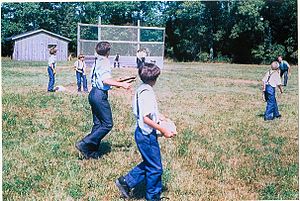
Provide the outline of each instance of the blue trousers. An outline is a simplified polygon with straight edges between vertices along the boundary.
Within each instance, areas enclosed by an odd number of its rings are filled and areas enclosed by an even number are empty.
[[[280,70],[280,75],[281,79],[283,75],[284,79],[283,84],[285,87],[287,85],[288,77],[288,70]]]
[[[48,91],[50,91],[54,90],[55,78],[55,76],[51,67],[49,65],[48,67],[47,71],[48,69],[49,80],[48,87]]]
[[[134,187],[146,178],[146,200],[152,200],[159,199],[162,191],[162,177],[163,169],[161,161],[161,155],[160,150],[155,129],[150,135],[143,135],[139,127],[137,127],[135,131],[135,139],[138,149],[142,156],[143,161],[135,167],[125,176],[124,176],[128,186],[132,189]]]
[[[101,90],[95,87],[93,87],[89,94],[89,95],[88,99],[91,106],[93,117],[93,126],[90,134],[83,138],[83,140],[87,145],[88,146],[90,151],[97,151],[99,147],[101,140],[109,133],[113,126],[113,122],[111,109],[110,105],[108,101],[108,92],[106,91]]]
[[[274,118],[279,116],[279,113],[276,99],[275,92],[275,87],[273,87],[270,85],[266,85],[265,94],[266,99],[267,103],[266,110],[264,116],[266,120],[270,120],[274,119]]]
[[[77,71],[76,70],[76,75],[77,81],[78,91],[81,91],[81,81],[83,84],[83,89],[84,91],[88,91],[87,84],[86,74],[85,76],[84,74]]]

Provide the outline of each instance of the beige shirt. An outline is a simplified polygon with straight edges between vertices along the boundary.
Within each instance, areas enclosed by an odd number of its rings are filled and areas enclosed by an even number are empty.
[[[272,86],[273,87],[277,87],[275,86],[281,85],[281,81],[279,73],[277,70],[269,70],[265,75],[262,80],[264,83],[265,84],[267,85],[268,84]],[[268,77],[270,76],[270,78]],[[268,79],[269,78],[269,81]]]

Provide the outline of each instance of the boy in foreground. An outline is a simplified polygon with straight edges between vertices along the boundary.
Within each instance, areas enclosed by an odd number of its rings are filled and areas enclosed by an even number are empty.
[[[163,169],[161,159],[160,149],[157,138],[157,130],[165,137],[170,138],[176,134],[158,124],[159,116],[156,98],[152,87],[155,85],[157,79],[160,74],[160,68],[154,64],[146,63],[138,71],[140,77],[143,82],[137,90],[133,99],[133,111],[137,121],[137,126],[135,132],[135,139],[138,149],[141,154],[143,161],[135,167],[126,175],[121,177],[116,180],[116,185],[119,189],[122,195],[126,198],[130,198],[130,190],[145,179],[146,181],[146,199],[149,201],[160,200],[162,189],[162,177]]]
[[[275,92],[277,85],[281,93],[283,93],[283,89],[282,89],[280,76],[278,70],[279,66],[278,62],[275,61],[271,63],[271,68],[272,69],[267,72],[262,80],[263,84],[262,90],[265,95],[265,99],[267,103],[266,110],[264,116],[264,120],[272,120],[275,118],[280,118],[281,116],[279,113],[276,98]]]

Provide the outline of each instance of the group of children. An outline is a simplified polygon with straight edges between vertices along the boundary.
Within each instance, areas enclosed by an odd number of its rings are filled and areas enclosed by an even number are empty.
[[[81,92],[81,84],[82,82],[84,92],[88,93],[88,89],[86,75],[86,64],[84,60],[84,56],[85,55],[81,54],[78,56],[78,60],[74,63],[74,69],[76,73],[77,85],[77,91],[80,92]],[[48,61],[48,71],[49,79],[47,91],[50,92],[54,92],[56,91],[54,86],[55,82],[56,68],[56,57],[57,49],[56,47],[52,47],[51,49],[50,47],[49,53],[50,55]]]
[[[163,170],[160,151],[156,133],[158,131],[167,138],[173,137],[176,134],[163,127],[158,123],[160,116],[158,110],[157,102],[153,88],[160,73],[160,68],[154,64],[146,63],[138,70],[139,76],[143,83],[136,91],[133,101],[133,111],[136,118],[137,124],[135,131],[135,140],[142,157],[143,161],[134,168],[127,174],[121,177],[116,180],[116,185],[124,197],[129,198],[131,189],[133,188],[145,179],[147,184],[146,189],[146,199],[150,201],[160,200],[162,189],[162,174]],[[108,92],[112,86],[120,87],[126,89],[131,88],[131,84],[126,82],[120,82],[112,78],[110,64],[108,57],[110,52],[111,45],[107,42],[101,42],[96,45],[97,58],[91,73],[91,78],[92,88],[89,94],[88,99],[91,106],[93,117],[93,126],[90,133],[74,145],[85,159],[98,159],[101,155],[99,149],[101,141],[110,131],[113,126],[112,111],[108,99]]]
[[[264,120],[266,121],[268,120],[272,120],[276,118],[281,118],[281,114],[279,112],[276,97],[275,91],[277,86],[282,94],[283,93],[282,82],[281,82],[283,74],[284,76],[283,86],[287,86],[288,76],[292,75],[291,74],[291,70],[290,66],[287,62],[282,59],[282,56],[278,56],[277,61],[273,61],[271,64],[271,68],[265,75],[262,80],[262,89],[264,97],[264,98],[267,103],[266,109],[264,115]]]
[[[138,73],[142,83],[137,89],[133,98],[133,112],[136,119],[136,127],[134,135],[137,146],[143,161],[125,175],[118,178],[115,182],[117,187],[125,198],[130,198],[130,191],[136,186],[144,180],[146,180],[146,199],[151,201],[160,200],[162,191],[162,176],[163,170],[160,149],[157,138],[159,131],[165,138],[170,138],[176,135],[176,133],[165,128],[158,122],[163,118],[159,113],[155,94],[153,88],[161,72],[159,67],[151,63],[143,63],[138,69]],[[131,89],[131,83],[120,82],[112,78],[110,63],[108,58],[111,47],[110,43],[106,42],[99,42],[95,48],[97,55],[96,61],[91,73],[91,78],[92,88],[88,96],[88,100],[91,106],[93,118],[93,126],[90,133],[74,145],[85,159],[97,159],[102,155],[99,151],[101,141],[111,130],[113,126],[112,112],[108,98],[108,92],[112,86],[120,87],[126,89]],[[281,84],[281,78],[284,74],[284,86],[287,85],[288,74],[290,74],[290,67],[286,61],[283,61],[280,55],[277,61],[272,62],[271,69],[265,75],[263,79],[263,90],[267,104],[266,110],[264,116],[264,120],[270,120],[281,117],[278,108],[275,95],[275,89],[278,85],[281,93],[283,92]],[[83,80],[83,90],[88,92],[86,77],[86,66],[83,55],[79,55],[78,60],[74,64],[76,72],[78,91],[81,91],[81,80]],[[50,55],[48,65],[49,80],[48,89],[49,92],[54,91],[55,71],[55,56],[57,49],[50,49]]]

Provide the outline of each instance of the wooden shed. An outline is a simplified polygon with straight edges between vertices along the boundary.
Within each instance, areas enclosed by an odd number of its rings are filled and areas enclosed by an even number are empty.
[[[68,55],[68,43],[72,40],[70,39],[51,32],[43,29],[37,30],[11,37],[10,39],[14,41],[13,56],[13,60],[24,61],[47,61],[49,54],[49,48],[54,46],[58,49],[56,57],[58,61],[67,61]]]

